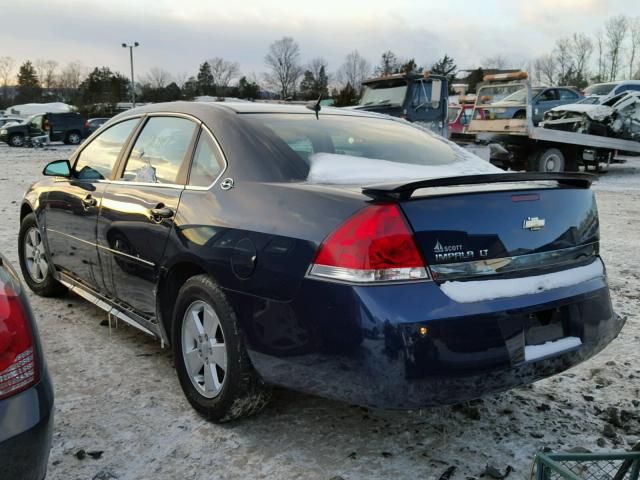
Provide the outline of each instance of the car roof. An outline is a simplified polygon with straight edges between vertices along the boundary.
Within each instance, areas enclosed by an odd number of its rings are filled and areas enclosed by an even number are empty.
[[[148,113],[169,112],[191,114],[195,116],[204,111],[243,114],[253,113],[260,114],[274,113],[279,114],[307,114],[312,115],[316,113],[311,109],[306,107],[307,103],[302,104],[263,102],[217,102],[177,101],[171,102],[151,104],[123,112],[117,117]],[[323,115],[331,115],[352,116],[376,118],[390,118],[385,115],[365,111],[323,106],[319,112]],[[316,103],[310,100],[309,104]]]

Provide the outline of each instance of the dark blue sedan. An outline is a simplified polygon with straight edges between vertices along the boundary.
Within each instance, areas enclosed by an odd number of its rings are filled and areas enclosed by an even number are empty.
[[[605,269],[599,254],[598,216],[589,174],[505,173],[438,136],[402,120],[370,113],[312,106],[177,102],[136,108],[111,119],[69,158],[47,165],[44,179],[30,187],[21,206],[20,259],[26,282],[38,295],[55,296],[69,289],[113,315],[172,346],[179,381],[190,404],[210,420],[226,421],[257,412],[266,405],[271,384],[375,407],[407,409],[458,402],[532,382],[562,371],[596,354],[618,335],[623,321],[612,311]]]
[[[4,257],[0,254],[0,479],[41,480],[45,477],[50,450],[53,422],[53,389],[44,359],[36,326],[30,307],[17,275]]]

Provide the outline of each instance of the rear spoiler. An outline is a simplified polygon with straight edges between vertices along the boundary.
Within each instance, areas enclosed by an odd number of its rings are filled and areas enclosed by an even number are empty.
[[[362,187],[363,194],[377,200],[389,200],[396,201],[409,199],[415,190],[423,188],[470,185],[510,182],[549,181],[556,181],[559,185],[587,189],[597,177],[591,174],[583,173],[553,173],[531,172],[522,172],[520,173],[509,173],[485,174],[427,179],[408,183],[392,183],[367,186]]]

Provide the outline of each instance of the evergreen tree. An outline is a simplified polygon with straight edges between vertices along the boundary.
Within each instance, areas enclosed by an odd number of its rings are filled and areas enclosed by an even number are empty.
[[[246,77],[244,76],[239,79],[238,85],[238,97],[244,99],[250,99],[252,100],[260,98],[260,87],[257,83],[248,81]]]
[[[474,70],[469,74],[467,78],[468,90],[469,93],[476,93],[476,88],[478,83],[482,82],[484,77],[484,73],[483,69],[479,67],[478,69]]]
[[[198,82],[195,77],[191,76],[184,84],[182,88],[182,94],[186,100],[191,100],[198,95]]]
[[[197,73],[197,77],[198,95],[215,95],[215,86],[210,64],[207,62],[205,62],[200,65],[198,75]]]
[[[84,106],[86,111],[100,111],[107,112],[112,110],[118,102],[129,100],[129,87],[130,83],[128,79],[119,73],[113,72],[107,67],[98,68],[96,67],[80,85],[79,90],[80,101]],[[91,110],[92,107],[97,105],[98,110]]]
[[[355,105],[358,103],[359,97],[358,91],[348,82],[347,85],[334,95],[334,106],[338,107],[342,107]]]
[[[382,54],[380,66],[379,64],[375,69],[376,75],[380,76],[389,75],[393,73],[399,69],[400,63],[396,55],[389,50]]]
[[[317,100],[322,94],[323,98],[328,98],[328,78],[324,66],[321,66],[316,77],[311,70],[306,70],[304,73],[303,79],[300,84],[299,88],[301,97],[305,100]]]
[[[27,61],[20,66],[18,77],[18,81],[16,103],[27,103],[41,100],[42,92],[35,69],[31,61]]]
[[[412,58],[407,61],[400,67],[400,71],[406,74],[408,74],[413,73],[417,71],[417,65],[414,58]]]
[[[434,63],[431,68],[431,73],[435,75],[439,75],[447,77],[449,88],[450,93],[452,91],[451,86],[455,78],[457,67],[452,58],[445,54],[444,57]]]

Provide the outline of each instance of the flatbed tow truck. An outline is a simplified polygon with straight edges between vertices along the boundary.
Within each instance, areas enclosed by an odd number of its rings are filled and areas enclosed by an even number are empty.
[[[619,158],[618,154],[640,154],[640,142],[631,140],[545,128],[533,124],[532,97],[531,87],[526,71],[507,74],[487,75],[478,90],[474,113],[467,132],[476,135],[476,142],[488,144],[491,148],[491,162],[501,167],[522,170],[550,172],[577,171],[581,165],[587,169],[591,168],[597,171],[605,171],[611,163],[625,163],[625,159]],[[505,110],[503,105],[494,105],[504,98],[521,89],[527,89],[526,103],[509,105],[509,107],[522,107],[526,112],[525,118],[500,118],[500,113]]]

